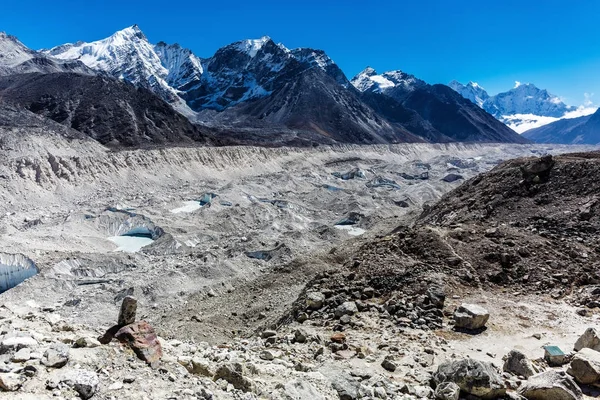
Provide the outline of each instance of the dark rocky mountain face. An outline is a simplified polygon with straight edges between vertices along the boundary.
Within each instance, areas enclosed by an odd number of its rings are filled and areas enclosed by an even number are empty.
[[[282,87],[274,91],[270,96],[242,103],[218,114],[215,118],[221,123],[244,126],[261,124],[265,126],[276,126],[302,132],[312,131],[321,136],[321,140],[363,144],[378,143],[423,142],[423,139],[397,124],[391,124],[362,102],[355,90],[344,88],[332,77],[322,70],[313,67],[295,75],[291,74],[286,82],[282,82]]]
[[[419,88],[409,94],[402,103],[406,107],[415,111],[423,118],[430,122],[432,126],[454,141],[465,142],[499,142],[528,143],[528,141],[476,105],[445,85],[437,84]]]
[[[392,121],[400,123],[408,129],[431,141],[488,142],[504,142],[527,143],[528,141],[476,105],[445,85],[430,85],[410,75],[400,71],[392,71],[379,75],[371,68],[367,68],[352,80],[353,85],[362,93],[362,99],[386,118]]]
[[[62,65],[58,70],[76,71],[82,60],[99,74],[123,80],[153,92],[181,113],[197,122],[202,121],[214,135],[250,145],[255,137],[261,144],[280,143],[350,143],[448,142],[455,141],[504,142],[525,142],[527,141],[444,85],[431,85],[399,70],[378,75],[373,69],[367,69],[350,83],[342,71],[323,51],[305,48],[291,50],[267,37],[240,41],[221,48],[210,58],[202,59],[178,45],[150,44],[138,26],[132,26],[98,42],[67,44],[42,52],[33,52],[14,40],[3,40],[2,52],[13,54],[10,65],[49,64],[48,68],[33,68],[34,72],[56,72],[55,63]],[[88,80],[92,85],[81,92],[75,89],[83,78],[71,74],[59,77],[22,80],[5,89],[11,96],[27,106],[89,134],[102,142],[128,146],[168,142],[201,140],[200,129],[182,121],[181,116],[149,96],[149,91],[134,97],[132,88],[120,89],[111,80]],[[109,86],[122,91],[124,101],[118,102],[113,92],[99,97],[92,90],[101,92]],[[96,110],[98,100],[103,104],[102,113]],[[133,132],[131,139],[124,134],[127,130]],[[69,76],[77,83],[66,83]],[[28,85],[20,94],[21,85]],[[47,84],[49,88],[35,87]]]
[[[594,114],[576,118],[559,120],[544,126],[527,131],[522,135],[530,140],[540,143],[569,144],[600,144],[600,112],[596,111]]]
[[[184,117],[176,112],[165,102],[149,91],[111,78],[70,73],[56,73],[52,74],[34,74],[14,75],[0,78],[0,96],[7,102],[19,106],[85,134],[103,144],[114,147],[149,146],[155,145],[207,143],[206,133],[199,127],[192,124]]]

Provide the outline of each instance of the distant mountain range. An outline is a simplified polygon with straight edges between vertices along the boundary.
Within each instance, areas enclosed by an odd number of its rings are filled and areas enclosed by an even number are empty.
[[[267,37],[254,40],[243,40],[224,47],[208,58],[201,58],[177,44],[150,43],[138,26],[134,25],[96,42],[66,44],[42,51],[31,51],[14,37],[4,34],[0,36],[0,89],[0,98],[87,134],[105,144],[115,146],[139,146],[186,142],[190,141],[211,144],[310,145],[338,143],[356,143],[361,144],[415,142],[509,142],[522,143],[527,141],[487,112],[444,85],[430,85],[415,77],[400,71],[391,71],[379,75],[369,67],[350,81],[325,52],[307,48],[289,49]],[[32,73],[51,76],[19,76]],[[114,123],[115,119],[129,122]]]
[[[545,129],[539,128],[557,122],[556,126],[574,126],[580,124],[576,121],[570,121],[579,117],[584,117],[595,112],[595,108],[576,107],[567,105],[557,96],[551,94],[546,90],[540,89],[532,84],[521,84],[517,82],[514,88],[506,92],[491,96],[478,83],[470,82],[465,85],[453,80],[449,86],[464,97],[470,100],[519,133],[523,133],[532,130],[539,132],[545,131],[544,140],[564,140],[558,137],[550,138],[549,133],[557,128]],[[537,134],[526,134],[523,136],[536,141]]]
[[[595,144],[600,145],[600,109],[593,114],[571,119],[562,119],[544,126],[530,130],[524,133],[523,136],[533,141],[540,143],[569,144]]]

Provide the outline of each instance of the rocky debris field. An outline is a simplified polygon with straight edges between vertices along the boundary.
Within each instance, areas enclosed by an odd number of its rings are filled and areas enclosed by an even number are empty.
[[[595,352],[599,350],[596,277],[598,250],[597,183],[593,178],[600,159],[592,153],[521,158],[501,163],[510,154],[518,156],[561,151],[507,146],[453,148],[451,152],[408,146],[393,150],[377,148],[328,153],[320,149],[300,152],[277,149],[246,153],[219,149],[210,157],[189,165],[179,159],[150,168],[151,151],[136,154],[136,160],[109,177],[91,171],[99,166],[81,158],[70,181],[55,177],[47,181],[7,174],[4,205],[1,251],[18,250],[34,261],[40,272],[0,296],[0,387],[9,398],[188,399],[444,399],[475,398],[580,399],[597,396],[593,385],[600,384]],[[117,251],[108,237],[151,243],[132,253]],[[18,202],[18,194],[28,191],[41,195]],[[249,160],[263,157],[273,152],[258,169]],[[462,176],[452,183],[444,179],[450,174]],[[192,154],[173,150],[171,157]],[[123,183],[110,191],[111,180]],[[192,210],[185,201],[197,201]]]

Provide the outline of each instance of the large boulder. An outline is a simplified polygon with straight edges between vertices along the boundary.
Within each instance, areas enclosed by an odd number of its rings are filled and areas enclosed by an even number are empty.
[[[597,329],[593,328],[588,328],[579,339],[575,342],[574,348],[577,352],[584,348],[589,348],[600,352],[600,333]]]
[[[471,304],[461,304],[456,310],[454,314],[455,327],[460,329],[475,330],[483,328],[489,319],[489,311],[479,305]]]
[[[550,370],[533,376],[519,388],[518,393],[522,395],[529,400],[579,400],[583,398],[582,391],[573,379],[563,371]]]
[[[155,367],[162,356],[162,347],[151,325],[142,320],[125,326],[119,329],[115,336],[116,339],[130,347],[140,359]]]
[[[449,361],[439,365],[437,370],[433,376],[433,382],[436,388],[441,384],[447,382],[452,382],[458,385],[461,391],[485,399],[493,399],[505,395],[506,391],[506,387],[501,377],[492,364],[469,359],[454,361]]]
[[[536,372],[531,361],[527,358],[525,354],[517,350],[511,350],[504,358],[503,370],[508,372],[528,378],[529,377],[535,375]]]
[[[587,348],[583,348],[576,354],[574,356],[568,368],[567,373],[575,378],[576,381],[582,384],[592,384],[600,382],[600,352]]]

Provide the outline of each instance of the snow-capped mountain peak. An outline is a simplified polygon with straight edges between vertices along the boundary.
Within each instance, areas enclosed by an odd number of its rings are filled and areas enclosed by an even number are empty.
[[[174,80],[181,75],[179,71],[173,72],[166,68],[155,48],[136,24],[116,32],[107,38],[89,43],[81,42],[59,46],[48,50],[44,50],[44,53],[62,60],[79,60],[92,69],[106,72],[117,78],[154,91],[184,114],[188,115],[192,113],[179,96]],[[173,87],[166,81],[173,80]],[[181,64],[168,59],[176,65]]]
[[[447,85],[463,96],[479,106],[483,107],[484,102],[490,97],[483,87],[476,82],[470,81],[465,85],[462,84],[455,80],[451,82]]]
[[[152,77],[165,78],[168,72],[162,65],[160,60],[153,47],[148,41],[146,37],[137,25],[132,26],[116,32],[108,38],[89,43],[80,42],[75,44],[56,47],[45,52],[50,55],[60,59],[71,60],[79,60],[91,68],[105,71],[116,77],[130,81],[135,84],[145,86],[152,86],[158,84]]]
[[[7,68],[16,66],[31,59],[35,56],[35,52],[29,49],[14,36],[6,34],[5,32],[0,32],[0,65]]]
[[[181,47],[178,43],[170,45],[162,41],[153,46],[160,60],[162,65],[168,72],[166,78],[166,82],[172,87],[179,91],[184,91],[199,82],[204,71],[201,59],[196,56],[188,49]]]
[[[233,44],[238,50],[247,54],[252,58],[254,58],[258,52],[262,49],[265,44],[272,41],[271,37],[265,36],[258,39],[249,39],[240,41]]]
[[[561,98],[550,93],[546,90],[538,88],[534,84],[517,81],[512,89],[490,97],[482,87],[472,81],[465,85],[453,80],[449,86],[460,94],[478,105],[514,130],[520,133],[530,129],[542,126],[562,118],[569,118],[576,108],[565,104]]]
[[[75,72],[83,74],[93,74],[93,71],[80,62],[65,61],[56,59],[40,52],[29,49],[14,36],[0,32],[0,75],[19,73],[30,73],[37,72],[42,73],[65,72]]]
[[[383,93],[396,87],[400,87],[405,91],[411,91],[416,87],[425,83],[412,75],[411,75],[399,70],[389,71],[379,75],[373,68],[367,66],[367,68],[354,77],[351,82],[354,87],[361,92],[370,91],[378,93]]]

